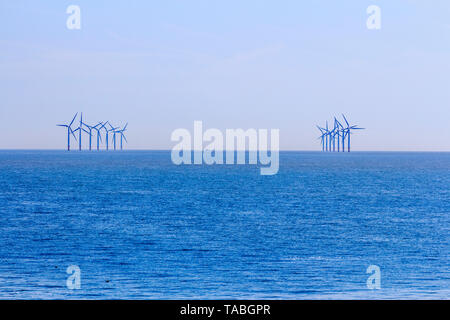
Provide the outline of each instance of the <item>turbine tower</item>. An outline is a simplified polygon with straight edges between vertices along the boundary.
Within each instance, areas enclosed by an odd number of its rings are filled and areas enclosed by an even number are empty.
[[[117,131],[116,130],[120,128],[118,127],[114,127],[108,122],[109,125],[111,129],[107,131],[113,132],[113,142],[114,150],[116,150],[116,135]]]
[[[340,152],[340,147],[341,145],[340,140],[341,136],[343,141],[344,139],[343,127],[342,124],[335,118],[335,125],[337,128],[337,137],[338,135],[337,144],[337,152]],[[342,152],[344,152],[344,148],[342,145]]]
[[[128,142],[123,132],[127,130],[126,129],[128,124],[127,122],[126,124],[123,129],[122,129],[118,131],[117,131],[120,135],[120,150],[123,150],[123,140],[124,138],[126,142]]]
[[[76,141],[76,138],[74,132],[71,127],[78,113],[76,113],[69,125],[62,124],[58,124],[57,126],[66,127],[67,129],[67,150],[70,151],[70,134],[72,134]]]
[[[79,146],[79,151],[83,150],[82,149],[82,131],[83,131],[89,134],[89,132],[87,131],[82,127],[83,123],[82,116],[82,112],[81,114],[79,127],[73,132],[79,131],[79,142],[78,140]]]
[[[100,131],[103,126],[104,126],[102,122],[99,122],[98,124],[92,127],[92,129],[97,131],[97,151],[99,151],[99,149],[100,141],[102,140]],[[98,126],[100,125],[100,126],[98,129],[97,126]]]
[[[336,150],[336,132],[337,134],[336,125],[336,121],[334,124],[333,130],[331,130],[331,135],[333,139],[333,152],[337,151]]]
[[[105,121],[107,122],[103,123],[101,127],[99,128],[102,129],[102,127],[105,131],[106,146],[106,150],[109,150],[109,131],[106,127],[107,124],[109,124],[109,121]]]
[[[82,138],[81,140],[82,136],[82,122],[83,124],[82,120],[83,116],[82,118],[82,113],[81,111],[80,124],[78,129],[79,131],[79,151],[81,151],[82,147],[82,140],[81,142]]]
[[[93,150],[92,149],[91,146],[92,148],[92,133],[93,127],[83,122],[82,121],[82,125],[83,125],[88,128],[89,131],[86,131],[85,129],[86,134],[87,132],[89,136],[89,151]]]
[[[318,138],[319,139],[321,139],[322,151],[323,153],[325,150],[325,137],[326,133],[325,129],[318,126],[315,126],[320,130],[321,134]]]
[[[334,129],[330,131],[328,129],[328,121],[327,124],[327,128],[329,139],[328,137],[329,148],[328,146],[328,151],[331,152],[332,150],[333,141],[332,140]]]

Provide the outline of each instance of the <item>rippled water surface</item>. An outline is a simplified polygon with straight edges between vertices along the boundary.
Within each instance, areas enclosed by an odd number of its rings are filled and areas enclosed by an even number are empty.
[[[448,299],[450,295],[449,240],[450,215],[450,153],[366,153],[334,154],[295,152],[280,153],[280,172],[274,176],[260,176],[258,167],[249,165],[221,166],[174,166],[170,160],[170,153],[165,151],[85,152],[42,151],[0,151],[0,298],[89,299],[130,298],[139,299],[226,298],[249,299],[330,299],[353,298],[363,299],[420,298]],[[69,290],[66,286],[66,267],[77,264],[81,270],[81,290]],[[369,290],[366,285],[368,265],[378,265],[381,270],[381,290]]]

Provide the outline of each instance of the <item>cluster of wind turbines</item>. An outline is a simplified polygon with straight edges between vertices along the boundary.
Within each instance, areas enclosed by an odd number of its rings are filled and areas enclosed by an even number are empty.
[[[352,133],[351,130],[362,130],[365,128],[360,128],[355,125],[350,126],[350,125],[345,116],[342,114],[344,120],[346,124],[346,128],[334,116],[334,125],[332,129],[328,127],[328,120],[326,123],[326,127],[324,128],[317,126],[321,133],[321,136],[317,139],[321,139],[322,151],[327,152],[345,152],[345,142],[347,139],[347,151],[350,152],[351,148],[351,141],[350,137]]]
[[[79,149],[81,152],[82,148],[82,132],[86,133],[89,137],[89,150],[92,150],[92,142],[93,132],[96,133],[96,149],[100,151],[100,143],[102,140],[101,130],[104,130],[105,134],[105,144],[106,150],[109,150],[109,134],[112,133],[112,138],[114,150],[116,150],[116,135],[119,134],[120,136],[120,150],[123,150],[123,141],[128,142],[124,134],[126,130],[128,123],[121,129],[119,127],[115,127],[108,121],[104,122],[100,122],[93,126],[86,124],[83,120],[83,114],[81,113],[79,125],[74,131],[71,126],[74,122],[78,114],[77,112],[69,124],[58,124],[57,126],[63,127],[67,128],[67,150],[70,151],[70,136],[72,135],[78,143]],[[75,135],[76,132],[78,132],[78,141]]]

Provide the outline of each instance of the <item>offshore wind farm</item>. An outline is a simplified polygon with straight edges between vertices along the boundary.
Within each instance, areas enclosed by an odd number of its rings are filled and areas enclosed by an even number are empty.
[[[93,144],[93,133],[96,134],[96,150],[99,151],[103,142],[102,135],[102,130],[104,133],[104,149],[109,151],[110,132],[112,135],[113,150],[118,150],[118,144],[117,140],[120,136],[120,150],[123,150],[124,140],[127,144],[127,139],[124,133],[127,130],[128,122],[122,128],[119,126],[113,126],[110,121],[99,121],[94,125],[90,125],[83,121],[83,114],[81,111],[78,127],[72,128],[78,113],[75,114],[71,121],[67,124],[57,124],[57,126],[66,128],[67,140],[67,151],[71,151],[71,136],[78,144],[78,150],[82,151],[82,145],[83,133],[88,136],[88,150],[92,152]],[[76,132],[79,138],[75,135]]]
[[[267,305],[275,304],[274,300],[355,299],[450,299],[450,150],[449,109],[450,1],[213,1],[70,1],[0,1],[0,119],[0,295],[0,299],[172,300],[161,313],[171,318],[205,318],[205,314],[176,314],[183,299],[196,300],[196,307],[213,305],[197,300],[239,301],[236,306],[267,299]],[[259,314],[227,314],[224,304],[214,318],[261,318]],[[266,316],[278,319],[279,306]],[[287,310],[302,313],[293,303]]]
[[[318,139],[320,139],[323,152],[345,152],[347,147],[347,152],[351,152],[351,138],[352,130],[363,130],[366,128],[361,128],[356,125],[350,125],[347,119],[343,113],[342,115],[345,125],[343,125],[335,116],[334,119],[333,128],[329,127],[327,120],[324,127],[317,126],[321,133]]]

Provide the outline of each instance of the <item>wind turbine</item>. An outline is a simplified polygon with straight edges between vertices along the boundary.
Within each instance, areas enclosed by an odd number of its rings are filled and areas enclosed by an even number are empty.
[[[335,128],[332,129],[334,130],[329,131],[328,128],[328,121],[327,124],[327,128],[329,139],[328,144],[329,142],[329,152],[333,151],[332,150],[332,147],[334,139],[334,134]],[[334,149],[333,150],[334,152]]]
[[[85,132],[89,134],[89,151],[93,150],[91,149],[92,141],[92,131],[94,127],[91,126],[83,122],[81,124],[88,128],[89,132],[83,129]]]
[[[74,131],[74,132],[79,131],[79,142],[78,140],[79,145],[79,149],[81,152],[82,148],[82,140],[81,142],[82,135],[82,131],[87,132],[85,133],[89,134],[89,132],[85,130],[82,126],[83,124],[82,118],[82,114],[81,112],[80,123],[79,127],[75,130]]]
[[[336,125],[336,121],[334,124],[333,130],[331,130],[331,135],[333,139],[333,152],[337,151],[336,150],[336,132],[337,134]]]
[[[120,134],[120,150],[123,150],[123,140],[124,138],[126,142],[128,142],[123,132],[127,130],[126,129],[128,124],[127,122],[126,124],[123,129],[122,129],[116,132]]]
[[[109,132],[113,131],[118,128],[113,128],[109,121],[105,121],[107,122],[103,123],[100,129],[103,128],[105,130],[106,140],[106,150],[109,150]],[[108,125],[112,128],[110,129],[109,129],[105,126]]]
[[[99,130],[103,128],[105,131],[106,146],[106,150],[109,150],[109,131],[106,126],[108,123],[109,125],[109,121],[106,121],[106,122],[102,124],[102,125],[99,129]]]
[[[99,151],[99,144],[102,139],[101,136],[100,131],[104,125],[102,122],[99,122],[99,123],[92,127],[92,129],[97,131],[97,151]],[[101,125],[98,129],[97,126],[98,126]]]
[[[317,138],[320,139],[321,139],[322,150],[324,153],[325,149],[325,142],[324,138],[326,133],[325,129],[318,126],[316,126],[320,131],[321,132],[321,136]]]
[[[366,128],[361,128],[357,127],[357,125],[350,126],[344,114],[342,114],[343,117],[347,125],[347,127],[343,129],[345,133],[344,136],[343,140],[344,140],[346,135],[347,137],[347,147],[349,153],[351,150],[350,140],[351,130],[363,130]]]
[[[56,126],[66,127],[67,129],[67,150],[70,151],[70,134],[72,134],[76,141],[76,138],[74,134],[74,132],[71,128],[71,126],[73,123],[78,113],[76,113],[69,125],[59,124]]]
[[[338,138],[337,145],[337,151],[340,152],[340,138],[342,135],[342,140],[344,140],[343,126],[342,125],[335,117],[335,125],[337,128],[337,134]],[[342,150],[344,153],[344,148],[342,145]]]
[[[329,149],[329,136],[328,121],[326,121],[325,134],[325,138],[326,150],[328,153]]]
[[[107,130],[111,132],[112,130],[113,134],[113,138],[114,150],[116,150],[116,135],[117,131],[116,130],[120,127],[113,127],[108,121],[108,123],[111,128],[110,130]]]

